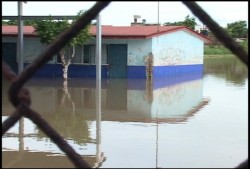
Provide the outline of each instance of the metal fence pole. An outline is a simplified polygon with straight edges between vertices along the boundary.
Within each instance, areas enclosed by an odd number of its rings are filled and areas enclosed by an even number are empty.
[[[18,59],[17,57],[18,65],[18,74],[20,74],[22,72],[23,68],[23,19],[22,21],[23,10],[22,1],[18,1],[18,50],[17,55]]]
[[[101,55],[102,51],[100,50],[102,50],[101,45],[102,41],[101,43],[101,18],[100,14],[97,15],[96,35],[96,80],[100,80],[101,78]]]

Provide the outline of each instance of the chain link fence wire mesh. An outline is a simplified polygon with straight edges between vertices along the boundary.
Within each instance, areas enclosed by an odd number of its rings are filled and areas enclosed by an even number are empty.
[[[54,142],[67,156],[75,166],[77,168],[91,168],[89,164],[70,146],[58,132],[54,130],[46,120],[37,112],[33,110],[29,107],[31,103],[30,95],[28,90],[24,86],[27,81],[62,48],[75,36],[83,29],[95,19],[102,9],[109,5],[111,1],[99,1],[83,15],[77,20],[77,22],[64,32],[49,45],[47,47],[37,58],[20,73],[20,75],[16,75],[12,69],[2,60],[2,76],[7,80],[11,82],[11,85],[8,92],[10,101],[16,109],[2,124],[2,136],[24,116],[24,117],[28,118],[42,130],[46,134],[51,138]],[[192,12],[196,16],[212,31],[218,40],[234,54],[248,67],[248,54],[243,47],[236,43],[233,38],[229,36],[227,32],[216,23],[198,4],[192,1],[182,1],[182,3],[188,7]],[[237,168],[248,168],[248,159],[235,167]]]

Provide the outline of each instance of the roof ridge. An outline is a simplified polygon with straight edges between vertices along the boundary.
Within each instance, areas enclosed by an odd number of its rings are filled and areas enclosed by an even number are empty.
[[[182,29],[187,31],[197,37],[205,41],[211,42],[211,40],[204,36],[185,26],[161,26],[155,25],[145,26],[139,25],[141,26],[120,26],[106,25],[102,25],[102,36],[106,38],[120,38],[124,39],[133,38],[140,38],[142,39],[151,38],[151,37],[165,34],[177,31]],[[14,36],[18,34],[18,32],[17,25],[2,25],[2,34],[3,36],[7,36],[9,35]],[[34,36],[38,36],[37,35],[34,30],[35,29],[34,27],[30,25],[26,25],[25,27],[24,25],[24,35]],[[96,25],[91,25],[90,32],[94,37],[96,34]]]

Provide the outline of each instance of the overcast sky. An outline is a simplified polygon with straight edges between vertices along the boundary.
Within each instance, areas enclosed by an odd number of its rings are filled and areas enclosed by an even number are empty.
[[[146,22],[151,23],[158,23],[158,1],[147,1],[143,2],[135,1],[114,1],[109,4],[101,13],[101,23],[104,25],[129,26],[132,21],[133,23],[133,15],[140,15],[142,19],[146,19]],[[210,1],[202,2],[196,1],[221,27],[226,27],[227,23],[230,23],[241,20],[247,21],[248,25],[248,1]],[[65,1],[57,2],[46,1],[33,2],[29,1],[23,4],[23,15],[76,15],[79,10],[86,10],[90,8],[94,5],[95,1],[89,1],[85,2],[79,1]],[[163,1],[159,1],[159,22],[162,24],[168,22],[183,21],[187,15],[194,17],[190,10],[181,2],[175,1],[169,2]],[[17,6],[17,2],[2,1],[2,16],[11,15],[18,15]],[[202,23],[196,17],[196,22],[202,26]]]

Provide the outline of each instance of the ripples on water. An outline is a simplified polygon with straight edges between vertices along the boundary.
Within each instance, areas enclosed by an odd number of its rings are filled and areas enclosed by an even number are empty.
[[[31,92],[32,100],[32,108],[41,114],[68,142],[91,166],[108,167],[138,167],[142,168],[155,167],[171,168],[176,167],[234,167],[248,157],[248,114],[248,79],[247,68],[233,58],[217,58],[213,59],[205,59],[204,77],[198,75],[174,77],[164,80],[152,82],[144,80],[108,79],[102,80],[102,90],[95,89],[95,79],[70,79],[68,85],[69,96],[63,92],[63,82],[59,79],[50,80],[42,79],[33,79],[28,83],[28,87]],[[74,166],[54,143],[28,119],[24,118],[2,137],[2,156],[3,167],[19,168],[24,167],[50,167],[61,168]],[[7,97],[8,82],[3,81],[2,106],[2,121],[6,119],[14,110]],[[96,96],[101,96],[101,114],[98,110]]]

